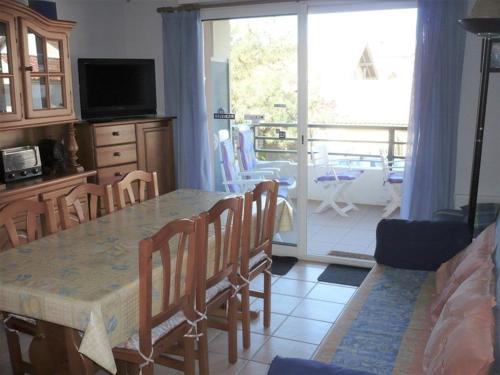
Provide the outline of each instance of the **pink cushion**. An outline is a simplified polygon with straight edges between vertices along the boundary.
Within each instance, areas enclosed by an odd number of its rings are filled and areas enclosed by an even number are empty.
[[[483,252],[488,252],[492,254],[494,250],[496,230],[496,224],[494,223],[489,226],[462,251],[457,254],[451,259],[440,266],[436,273],[436,291],[438,295],[442,293],[451,276],[461,262],[470,254],[478,251]]]
[[[493,264],[489,264],[478,269],[459,286],[446,303],[432,332],[427,343],[424,354],[423,368],[425,373],[430,374],[487,374],[493,359],[493,337],[494,321],[492,308],[495,304],[495,300],[491,286],[493,275]]]
[[[466,279],[475,271],[484,265],[492,265],[491,254],[486,246],[482,246],[474,251],[468,252],[462,261],[458,265],[445,285],[440,293],[437,294],[437,297],[431,307],[431,318],[434,323],[439,316],[444,305],[448,299],[460,285]]]

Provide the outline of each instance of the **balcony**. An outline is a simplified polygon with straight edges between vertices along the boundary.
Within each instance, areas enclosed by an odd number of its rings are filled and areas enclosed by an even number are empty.
[[[375,229],[391,197],[382,163],[381,154],[387,155],[387,159],[392,168],[402,171],[404,164],[404,156],[406,152],[407,128],[406,124],[339,124],[310,125],[308,131],[308,201],[307,212],[308,254],[345,256],[363,259],[372,259],[375,248]],[[281,176],[293,176],[297,178],[297,128],[295,124],[260,123],[254,125],[254,147],[258,159],[272,162],[286,160],[289,164],[280,164]],[[311,159],[317,144],[327,145],[328,154],[337,173],[350,169],[365,171],[343,192],[338,201],[341,206],[346,197],[360,209],[348,211],[347,217],[341,216],[332,209],[319,213],[315,213],[318,206],[328,193],[321,184],[314,181],[317,176],[328,172],[329,168],[313,164]],[[297,243],[297,231],[280,234],[282,242]],[[290,192],[290,201],[296,208],[297,190]],[[399,208],[388,217],[399,217]],[[401,184],[395,187],[400,195]]]

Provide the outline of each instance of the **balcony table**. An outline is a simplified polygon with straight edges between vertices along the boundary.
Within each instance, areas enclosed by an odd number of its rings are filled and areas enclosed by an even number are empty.
[[[124,342],[139,329],[138,317],[139,311],[138,241],[153,234],[169,221],[183,217],[190,217],[208,209],[219,200],[232,194],[181,189],[124,209],[19,247],[0,253],[0,311],[17,314],[39,320],[42,325],[53,323],[65,331],[67,356],[71,366],[71,358],[84,362],[85,369],[93,367],[87,358],[78,355],[75,349],[111,373],[117,371],[111,348]],[[279,200],[276,218],[276,232],[290,230],[292,225],[292,213],[287,202]],[[161,289],[161,266],[159,259],[155,259],[153,282],[153,309],[158,306]],[[75,370],[70,373],[91,373],[92,370]]]

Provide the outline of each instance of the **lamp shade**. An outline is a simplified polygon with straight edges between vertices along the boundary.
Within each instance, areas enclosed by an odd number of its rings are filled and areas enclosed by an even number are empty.
[[[471,12],[470,16],[459,21],[466,30],[478,34],[500,34],[500,0],[477,0]]]

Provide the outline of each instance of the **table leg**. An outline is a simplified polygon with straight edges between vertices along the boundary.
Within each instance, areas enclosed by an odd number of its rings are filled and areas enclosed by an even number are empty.
[[[95,373],[97,368],[91,360],[78,352],[78,348],[81,341],[78,331],[71,328],[58,325],[42,321],[37,321],[37,332],[30,345],[29,352],[30,361],[32,365],[34,374],[41,375],[61,375],[65,374],[76,375],[90,375]]]

